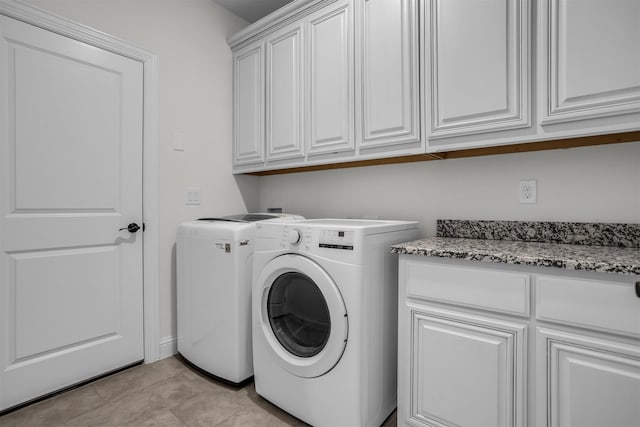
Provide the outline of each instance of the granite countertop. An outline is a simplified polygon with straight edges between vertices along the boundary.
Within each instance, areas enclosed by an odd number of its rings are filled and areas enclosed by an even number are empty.
[[[394,245],[391,249],[393,253],[460,259],[487,262],[539,266],[634,275],[640,275],[640,224],[551,223],[547,222],[473,221],[438,220],[438,236]]]

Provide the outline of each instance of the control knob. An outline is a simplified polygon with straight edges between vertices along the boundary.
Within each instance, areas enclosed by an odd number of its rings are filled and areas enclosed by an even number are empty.
[[[295,246],[299,245],[302,239],[302,236],[300,231],[296,229],[291,229],[287,235],[287,242]]]

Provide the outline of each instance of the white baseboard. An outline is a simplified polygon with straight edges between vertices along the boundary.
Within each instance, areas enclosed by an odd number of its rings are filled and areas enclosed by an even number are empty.
[[[159,358],[160,360],[166,358],[173,356],[177,354],[177,341],[176,337],[168,336],[170,337],[165,337],[160,340],[160,351]]]

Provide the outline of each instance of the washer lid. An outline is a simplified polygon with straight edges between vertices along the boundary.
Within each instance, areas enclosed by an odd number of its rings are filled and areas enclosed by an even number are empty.
[[[232,215],[220,217],[203,218],[197,219],[200,221],[218,221],[241,222],[256,222],[258,221],[279,218],[278,215],[269,214],[251,213],[243,214]]]
[[[345,349],[348,336],[348,322],[346,308],[338,288],[331,278],[317,263],[301,255],[288,254],[277,257],[265,266],[256,282],[256,295],[260,302],[260,316],[262,331],[274,356],[285,369],[297,376],[311,378],[320,376],[332,369],[339,361]]]

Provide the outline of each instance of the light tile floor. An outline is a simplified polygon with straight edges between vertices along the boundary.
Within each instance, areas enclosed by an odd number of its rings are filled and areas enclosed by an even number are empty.
[[[137,366],[0,417],[0,427],[25,426],[83,426],[214,426],[218,427],[245,426],[267,427],[290,426],[305,426],[306,424],[286,413],[256,394],[253,383],[239,389],[215,381],[188,367],[174,356],[152,364]],[[391,427],[396,425],[395,411],[383,426]]]

